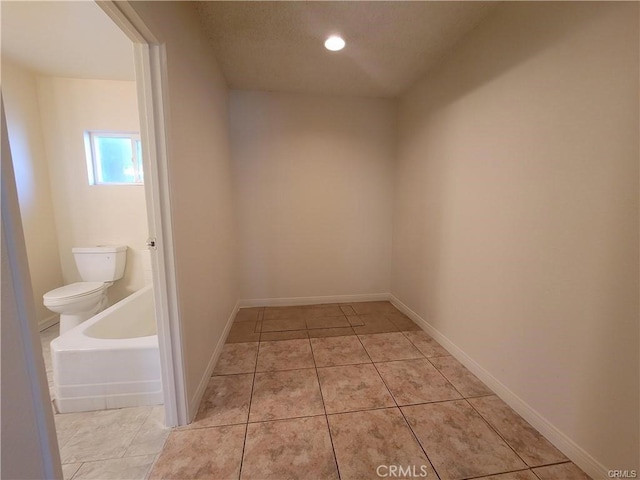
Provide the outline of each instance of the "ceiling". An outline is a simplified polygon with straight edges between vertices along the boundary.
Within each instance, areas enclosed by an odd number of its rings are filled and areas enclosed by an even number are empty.
[[[92,1],[44,1],[40,2],[20,1],[1,1],[1,21],[2,59],[7,58],[39,74],[65,77],[118,80],[135,80],[132,43],[104,12]]]
[[[196,7],[216,58],[222,69],[230,88],[258,90],[337,94],[382,97],[395,97],[413,84],[464,35],[476,26],[493,7],[496,2],[468,1],[322,1],[264,2],[214,1],[197,3]],[[323,45],[324,40],[331,34],[341,34],[348,44],[341,52],[328,52]]]
[[[464,35],[472,29],[490,12],[495,2],[472,1],[200,1],[194,3],[214,55],[221,67],[230,88],[242,89],[384,97],[395,97],[412,85]],[[66,77],[123,80],[134,80],[132,43],[93,1],[2,1],[2,55],[40,74]],[[341,52],[328,52],[322,44],[330,34],[341,34],[348,43]]]

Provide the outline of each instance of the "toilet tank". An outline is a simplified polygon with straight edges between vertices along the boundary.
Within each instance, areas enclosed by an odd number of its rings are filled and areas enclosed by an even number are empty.
[[[78,270],[83,281],[88,282],[112,282],[123,277],[126,263],[126,256],[127,246],[96,246],[94,247],[74,247],[72,250]]]

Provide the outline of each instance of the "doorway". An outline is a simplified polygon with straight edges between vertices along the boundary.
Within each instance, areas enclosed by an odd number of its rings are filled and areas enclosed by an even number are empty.
[[[101,3],[100,7],[124,30],[133,44],[135,71],[135,90],[138,96],[139,118],[139,128],[144,154],[145,187],[144,194],[148,209],[149,241],[153,248],[149,250],[158,327],[164,397],[164,408],[159,422],[171,426],[186,423],[186,413],[177,311],[175,304],[175,290],[174,273],[171,249],[171,236],[168,203],[168,184],[163,163],[166,158],[162,106],[161,60],[162,48],[140,33],[138,29],[114,3]],[[78,419],[78,414],[75,419],[58,428],[59,433]],[[43,336],[54,336],[50,329]],[[92,7],[100,10],[95,3],[90,3]],[[34,376],[30,382],[39,382]],[[8,15],[5,9],[2,16]],[[26,302],[32,299],[22,298]],[[138,427],[143,428],[144,421]],[[75,3],[78,7],[83,3]]]

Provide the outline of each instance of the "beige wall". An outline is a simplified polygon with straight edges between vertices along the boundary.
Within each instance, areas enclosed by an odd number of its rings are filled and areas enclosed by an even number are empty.
[[[638,4],[597,2],[513,3],[503,5],[455,49],[433,72],[401,98],[399,151],[395,190],[392,292],[605,468],[638,468],[639,351],[638,346],[638,159],[639,155],[638,76]]]
[[[2,357],[0,374],[2,395],[0,415],[1,423],[1,443],[0,474],[1,478],[22,479],[62,478],[58,445],[39,337],[29,278],[23,274],[29,269],[11,153],[6,125],[4,99],[1,106],[0,156],[2,203],[0,290],[0,332]]]
[[[240,249],[241,299],[283,298],[386,293],[390,287],[392,172],[394,148],[394,104],[391,100],[235,91],[231,98],[231,131]]]
[[[89,185],[83,132],[97,130],[139,132],[139,125],[135,82],[75,79],[51,77],[38,77],[38,92],[43,131],[47,156],[64,284],[81,281],[71,250],[75,246],[89,246],[103,244],[119,244],[128,246],[125,276],[109,289],[109,298],[112,304],[144,286],[144,268],[148,263],[146,247],[148,232],[144,187],[139,185]]]
[[[188,394],[190,404],[198,397],[199,386],[206,385],[205,374],[228,320],[234,309],[238,298],[235,237],[227,111],[227,89],[220,71],[200,30],[200,25],[190,2],[132,2],[133,7],[157,37],[166,44],[167,66],[167,90],[170,126],[168,130],[169,148],[168,160],[179,310],[180,315]]]
[[[40,111],[37,96],[36,76],[27,70],[3,59],[2,64],[2,92],[5,104],[10,145],[12,152],[22,220],[26,244],[37,321],[39,325],[44,326],[58,316],[43,306],[43,294],[63,284],[52,198],[49,180],[49,174],[40,120]]]

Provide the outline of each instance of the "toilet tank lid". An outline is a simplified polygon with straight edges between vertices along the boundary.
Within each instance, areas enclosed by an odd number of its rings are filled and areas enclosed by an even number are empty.
[[[97,245],[99,246],[87,247],[76,247],[72,248],[72,253],[88,254],[95,253],[113,253],[125,251],[127,250],[127,246],[115,245]]]

